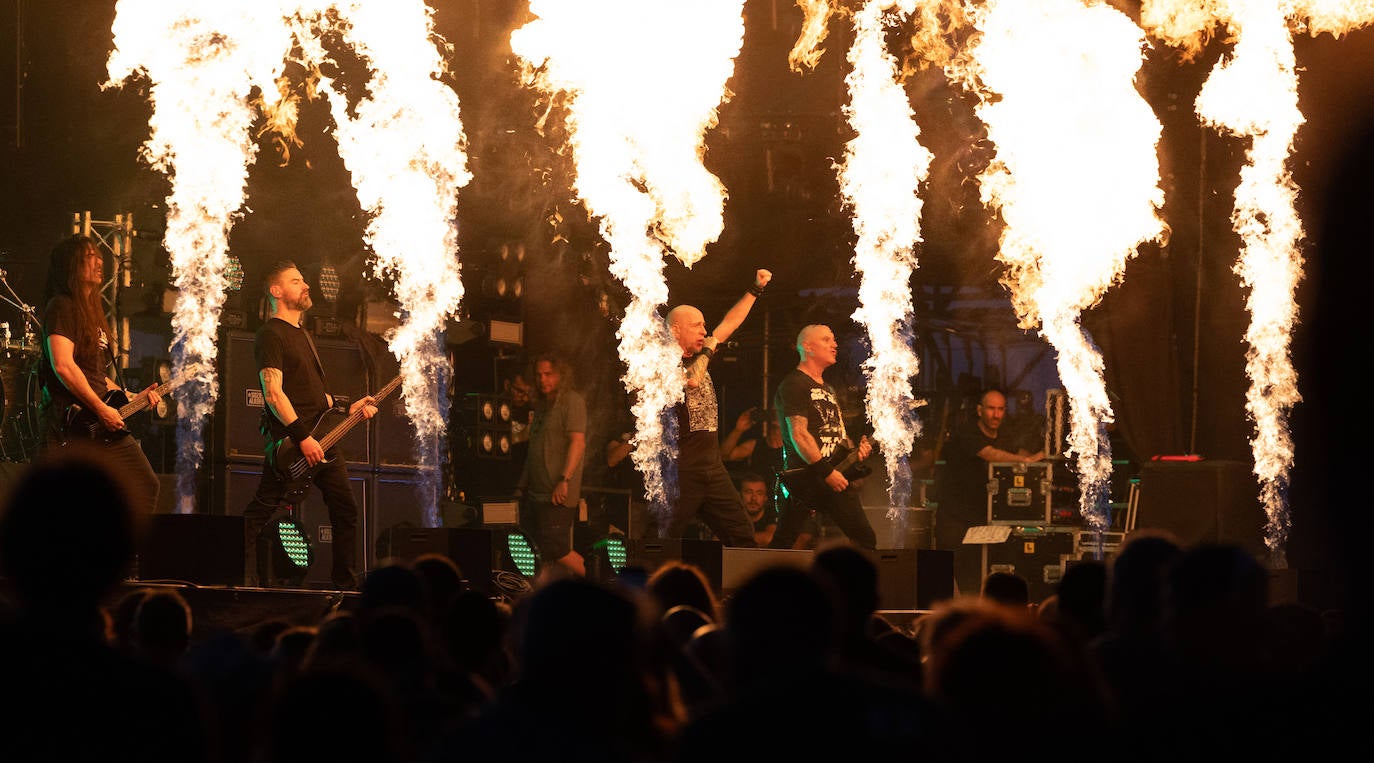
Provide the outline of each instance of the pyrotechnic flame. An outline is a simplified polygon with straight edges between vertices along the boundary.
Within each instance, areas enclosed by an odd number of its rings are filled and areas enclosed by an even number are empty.
[[[1304,233],[1296,209],[1297,188],[1287,166],[1295,135],[1304,120],[1298,106],[1298,76],[1290,27],[1337,36],[1374,21],[1374,3],[1369,0],[1249,0],[1242,2],[1215,1],[1199,7],[1173,2],[1145,2],[1141,16],[1154,34],[1187,52],[1194,52],[1214,23],[1224,25],[1235,47],[1216,65],[1197,98],[1196,111],[1205,123],[1251,140],[1246,166],[1241,169],[1232,222],[1243,243],[1234,269],[1250,292],[1246,302],[1252,318],[1245,337],[1248,344],[1246,370],[1251,381],[1245,407],[1256,428],[1250,444],[1266,517],[1265,540],[1274,562],[1283,564],[1290,522],[1287,491],[1294,453],[1288,423],[1290,411],[1301,399],[1291,358],[1291,338],[1297,311],[1295,292],[1302,275],[1303,260],[1299,248]]]
[[[330,78],[321,76],[318,86],[333,114],[340,154],[350,172],[361,205],[370,215],[365,238],[375,257],[372,264],[378,276],[390,279],[402,312],[402,324],[387,336],[392,353],[400,360],[406,413],[414,426],[416,460],[431,480],[425,516],[429,526],[439,526],[437,481],[447,430],[446,387],[451,371],[440,336],[449,317],[456,315],[464,293],[457,254],[457,194],[471,177],[467,169],[463,130],[457,95],[439,80],[445,66],[434,43],[431,10],[420,0],[330,2],[338,14],[318,16],[322,28],[339,33],[373,72],[364,97],[351,103]],[[309,63],[319,66],[325,53],[318,46],[303,46]]]
[[[828,34],[828,26],[833,10],[829,0],[797,0],[797,5],[803,10],[803,25],[801,33],[789,54],[789,65],[792,70],[799,72],[806,68],[814,71],[825,51],[821,46]]]
[[[1143,61],[1143,34],[1123,14],[1103,4],[1086,5],[1079,0],[992,0],[973,13],[978,35],[964,59],[950,67],[951,74],[979,93],[978,113],[996,147],[996,157],[980,177],[983,202],[1000,212],[1005,224],[998,258],[1009,267],[1004,280],[1024,329],[1038,326],[1058,352],[1058,368],[1072,411],[1069,451],[1077,465],[1082,516],[1097,531],[1105,527],[1112,459],[1105,428],[1114,419],[1103,378],[1103,358],[1078,320],[1119,278],[1140,244],[1164,235],[1156,148],[1162,127],[1132,83]]]
[[[943,68],[951,62],[956,53],[957,38],[968,26],[967,10],[962,0],[918,0],[912,13],[912,31],[910,39],[911,53],[903,63],[904,75],[932,66]]]
[[[671,252],[690,268],[723,230],[724,187],[702,165],[704,134],[714,123],[743,40],[743,0],[700,0],[691,4],[667,0],[601,0],[579,3],[533,0],[529,9],[538,18],[512,33],[511,45],[537,87],[566,97],[568,137],[576,167],[576,191],[598,223],[610,250],[610,271],[626,285],[632,298],[618,332],[620,356],[627,366],[623,382],[632,395],[637,428],[633,458],[645,479],[648,498],[663,523],[670,498],[660,455],[676,455],[677,437],[664,429],[664,413],[683,398],[684,377],[678,350],[657,310],[667,302],[668,290],[663,273],[665,252]]]
[[[141,74],[147,78],[154,108],[142,157],[154,168],[171,177],[164,245],[169,254],[173,283],[178,291],[171,322],[173,328],[172,357],[175,375],[195,366],[213,369],[216,358],[216,333],[227,284],[228,234],[243,203],[248,170],[258,151],[250,135],[255,87],[268,99],[278,94],[274,82],[283,67],[290,40],[276,3],[184,2],[172,5],[158,0],[120,0],[113,27],[115,47],[108,61],[108,89]],[[202,425],[212,415],[218,382],[210,372],[183,385],[178,393],[177,511],[189,512],[203,449]]]
[[[872,0],[854,15],[855,40],[847,55],[853,67],[847,79],[851,100],[844,110],[856,135],[848,144],[840,175],[842,196],[853,211],[853,224],[857,237],[854,262],[862,277],[859,293],[860,307],[852,317],[866,327],[871,353],[863,365],[867,378],[867,414],[883,453],[889,477],[889,507],[904,507],[910,498],[911,480],[908,458],[920,429],[913,411],[911,381],[920,366],[913,349],[911,277],[916,261],[912,246],[920,240],[921,199],[917,193],[929,170],[932,154],[919,143],[919,131],[906,93],[898,80],[899,64],[885,47],[885,23],[888,9],[895,7],[909,15],[915,0]],[[889,518],[903,515],[894,508]]]
[[[197,0],[171,4],[150,0],[120,0],[114,25],[115,47],[108,64],[110,87],[141,73],[149,79],[153,114],[143,158],[173,179],[165,241],[179,294],[173,318],[175,371],[196,364],[213,368],[216,331],[226,285],[228,231],[242,206],[248,169],[257,154],[251,131],[257,102],[267,115],[267,125],[294,141],[295,107],[279,80],[294,43],[312,69],[327,58],[315,32],[334,26],[374,70],[367,97],[349,107],[329,81],[323,87],[336,119],[341,153],[353,176],[363,207],[373,214],[367,233],[381,273],[395,276],[406,321],[390,338],[392,351],[401,357],[408,413],[416,424],[420,464],[437,467],[445,430],[444,413],[438,404],[449,372],[437,338],[445,318],[455,312],[463,294],[456,259],[456,192],[468,180],[456,97],[436,79],[443,65],[431,40],[430,10],[419,0],[380,2],[314,0],[238,3]],[[187,511],[202,450],[201,428],[213,409],[218,384],[211,375],[183,387],[179,408],[178,442],[179,508]],[[437,525],[437,492],[426,518]]]
[[[1301,31],[1307,31],[1313,36],[1327,32],[1337,38],[1345,34],[1374,22],[1374,0],[1293,0],[1292,22]]]

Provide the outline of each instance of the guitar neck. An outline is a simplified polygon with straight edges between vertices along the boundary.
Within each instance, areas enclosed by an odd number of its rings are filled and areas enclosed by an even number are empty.
[[[319,441],[322,449],[327,451],[346,435],[358,422],[364,419],[364,414],[360,408],[337,425]],[[396,389],[403,379],[399,375],[372,396],[378,404]]]
[[[149,407],[149,392],[145,391],[137,394],[127,403],[117,410],[122,419],[126,419],[135,413]],[[176,378],[163,383],[151,391],[160,397],[165,395],[192,375],[192,371],[188,370]]]
[[[148,407],[149,396],[144,393],[140,393],[133,398],[126,404],[117,410],[122,419],[127,419],[134,414]]]
[[[855,464],[860,461],[858,446],[852,449],[849,449],[844,458],[834,467],[836,471],[843,472]]]

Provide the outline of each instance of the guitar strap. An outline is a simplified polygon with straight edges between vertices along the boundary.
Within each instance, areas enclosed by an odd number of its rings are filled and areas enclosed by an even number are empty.
[[[303,327],[300,328],[313,355],[318,369],[327,389],[328,386],[324,368],[316,347],[310,334],[310,332]]]
[[[110,363],[113,367],[114,371],[114,378],[120,389],[128,389],[121,371],[120,365],[114,352],[113,343],[107,331],[106,336],[106,348]],[[100,397],[104,397],[103,393]]]

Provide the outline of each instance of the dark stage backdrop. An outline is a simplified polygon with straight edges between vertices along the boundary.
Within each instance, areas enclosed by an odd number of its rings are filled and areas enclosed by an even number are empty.
[[[1192,451],[1210,458],[1248,461],[1250,425],[1244,411],[1245,293],[1232,271],[1238,244],[1230,228],[1231,195],[1246,144],[1198,128],[1191,108],[1196,92],[1224,47],[1216,42],[1188,65],[1166,49],[1150,50],[1140,87],[1165,126],[1160,151],[1170,236],[1167,246],[1147,247],[1130,263],[1124,281],[1084,318],[1105,356],[1123,439],[1137,458]],[[836,23],[822,66],[804,77],[787,71],[786,56],[799,28],[799,11],[789,3],[746,2],[746,37],[718,128],[709,135],[706,163],[729,188],[725,234],[696,267],[667,264],[672,302],[693,302],[716,320],[743,289],[755,267],[770,267],[777,277],[764,303],[773,333],[764,335],[756,313],[741,335],[735,362],[718,373],[725,409],[737,411],[758,400],[765,357],[774,380],[795,361],[789,346],[799,322],[816,305],[806,290],[855,287],[848,215],[838,202],[832,165],[849,133],[842,123],[845,29]],[[40,301],[48,249],[69,230],[71,213],[88,210],[99,219],[130,212],[141,232],[133,251],[139,280],[153,287],[167,279],[159,239],[167,181],[137,159],[150,114],[144,83],[102,92],[114,0],[0,1],[0,248],[0,266],[25,302]],[[528,241],[535,273],[525,304],[528,349],[561,349],[574,355],[580,385],[607,421],[622,409],[613,336],[624,294],[606,273],[594,223],[573,200],[568,161],[533,128],[543,105],[518,87],[509,63],[508,32],[525,17],[524,2],[432,2],[439,33],[453,44],[451,82],[463,105],[475,179],[462,193],[459,225],[470,308],[480,313],[482,287],[499,241]],[[1299,565],[1331,566],[1328,538],[1359,535],[1331,517],[1350,505],[1337,494],[1356,472],[1337,471],[1326,414],[1350,400],[1327,385],[1356,368],[1369,314],[1358,290],[1366,282],[1363,222],[1368,216],[1366,132],[1374,109],[1374,31],[1364,29],[1340,39],[1297,39],[1301,108],[1306,116],[1290,162],[1308,235],[1297,344],[1305,402],[1295,412],[1294,530],[1291,554]],[[321,108],[307,104],[302,114],[302,146],[283,158],[266,138],[250,176],[246,217],[235,226],[230,243],[251,277],[269,259],[291,255],[314,271],[326,261],[338,267],[344,284],[340,313],[346,317],[368,296],[362,217]],[[997,226],[979,207],[973,178],[986,158],[968,99],[950,90],[937,71],[914,76],[907,89],[936,163],[926,192],[924,240],[913,288],[927,294],[970,287],[998,296]],[[465,344],[458,379],[477,387],[494,385],[493,358],[502,350]],[[915,320],[919,335],[951,321],[940,299],[921,299]],[[0,305],[0,320],[19,323],[11,308]],[[834,311],[840,324],[852,309]]]

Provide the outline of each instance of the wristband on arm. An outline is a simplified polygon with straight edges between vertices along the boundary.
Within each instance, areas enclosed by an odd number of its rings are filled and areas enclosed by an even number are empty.
[[[286,426],[288,433],[292,439],[297,445],[301,444],[304,440],[312,436],[310,430],[299,416],[296,420]]]
[[[760,286],[756,284],[751,284],[748,290],[748,292],[757,298],[762,297],[764,293],[764,287]]]

